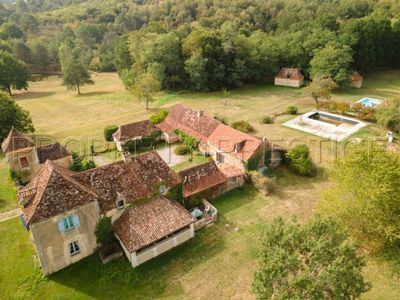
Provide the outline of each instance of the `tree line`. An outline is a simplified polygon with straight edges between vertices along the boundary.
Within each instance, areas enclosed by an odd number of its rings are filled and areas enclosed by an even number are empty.
[[[310,80],[317,76],[330,77],[340,86],[347,85],[350,72],[357,71],[364,74],[380,68],[400,66],[400,58],[396,54],[400,49],[400,10],[394,1],[368,0],[331,0],[327,1],[281,0],[264,1],[258,0],[224,0],[214,4],[207,1],[172,0],[166,1],[73,1],[20,0],[5,2],[0,7],[0,51],[11,55],[18,61],[24,62],[31,73],[50,74],[61,72],[60,49],[64,44],[79,49],[81,62],[85,68],[95,71],[118,71],[128,89],[143,78],[151,77],[158,81],[161,88],[173,89],[212,90],[235,87],[264,80],[275,75],[281,66],[299,67]]]

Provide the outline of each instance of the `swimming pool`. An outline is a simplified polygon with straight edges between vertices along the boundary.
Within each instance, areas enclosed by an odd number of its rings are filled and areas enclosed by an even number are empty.
[[[365,107],[374,107],[379,105],[382,104],[383,101],[378,99],[366,97],[363,98],[356,102],[359,103],[360,103]]]

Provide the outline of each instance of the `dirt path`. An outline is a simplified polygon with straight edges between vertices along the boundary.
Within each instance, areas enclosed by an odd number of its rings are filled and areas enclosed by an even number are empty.
[[[21,209],[19,208],[13,210],[1,213],[0,214],[0,222],[8,220],[12,218],[18,217],[21,213]]]

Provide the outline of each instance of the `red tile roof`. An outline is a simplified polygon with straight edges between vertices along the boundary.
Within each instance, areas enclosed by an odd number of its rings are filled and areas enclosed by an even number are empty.
[[[48,160],[42,167],[34,178],[26,187],[19,191],[20,200],[29,197],[29,202],[23,209],[25,220],[27,224],[41,221],[65,212],[85,204],[89,202],[97,200],[97,194],[92,190],[83,185],[72,177],[73,173],[59,166]]]
[[[245,172],[244,171],[229,164],[225,163],[219,163],[217,166],[220,171],[228,178],[239,177],[241,176],[245,176]]]
[[[182,171],[178,174],[181,176],[183,184],[183,196],[188,197],[192,195],[203,191],[223,183],[227,181],[227,177],[220,171],[214,161],[211,161]]]
[[[276,76],[278,78],[284,79],[299,80],[303,80],[304,78],[303,74],[296,68],[281,68],[281,70],[279,72]]]
[[[9,133],[5,140],[2,142],[1,147],[3,153],[6,153],[18,150],[35,146],[35,144],[32,138],[22,133],[13,127],[12,128]]]
[[[50,160],[54,161],[71,155],[71,154],[66,148],[62,146],[58,143],[42,146],[37,148],[37,153],[40,165],[44,163],[48,160]]]
[[[181,104],[177,104],[172,108],[167,117],[163,122],[157,125],[157,127],[166,132],[170,132],[176,129],[180,129],[191,135],[204,143],[210,135],[221,122],[211,117],[204,114],[203,111],[193,109]]]
[[[113,137],[122,142],[128,141],[138,137],[148,136],[153,133],[159,131],[159,129],[149,120],[145,120],[137,122],[136,122],[120,126],[118,130],[113,134]]]
[[[129,207],[113,225],[115,232],[123,244],[130,253],[134,252],[152,244],[173,233],[195,222],[195,220],[190,213],[176,202],[175,202],[162,197],[154,199]]]
[[[246,161],[253,156],[256,151],[261,147],[262,141],[258,138],[245,133],[241,132],[226,125],[220,124],[215,130],[208,138],[208,142],[226,153],[228,153],[244,161]]]
[[[19,192],[20,200],[29,200],[27,205],[23,209],[26,222],[31,223],[43,220],[68,211],[91,201],[98,201],[101,212],[104,213],[115,208],[119,192],[125,196],[128,203],[147,197],[153,194],[161,181],[168,187],[174,186],[180,183],[179,175],[174,173],[156,152],[154,151],[136,157],[128,162],[119,161],[112,164],[78,173],[70,171],[53,163],[49,160],[45,163],[28,185]]]
[[[171,187],[180,183],[180,179],[178,175],[169,168],[169,167],[156,151],[152,151],[132,158],[132,160],[127,162],[121,161],[101,167],[74,174],[74,178],[83,183],[98,193],[99,197],[99,205],[102,212],[104,213],[116,207],[117,192],[123,194],[126,198],[127,203],[129,203],[148,196],[152,194],[160,183],[165,182],[166,187]]]

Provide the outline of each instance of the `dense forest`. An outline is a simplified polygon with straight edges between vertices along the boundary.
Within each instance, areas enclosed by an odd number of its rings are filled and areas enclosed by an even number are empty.
[[[348,84],[350,72],[357,71],[363,74],[382,68],[400,67],[400,2],[396,0],[207,0],[138,0],[134,1],[102,0],[85,1],[77,0],[1,0],[0,5],[0,51],[11,55],[20,63],[24,63],[32,74],[58,74],[62,68],[61,58],[71,52],[84,66],[93,71],[117,71],[128,88],[142,78],[155,78],[162,88],[173,89],[212,90],[235,87],[271,78],[281,66],[299,67],[308,79],[319,75],[332,78],[340,87]]]

